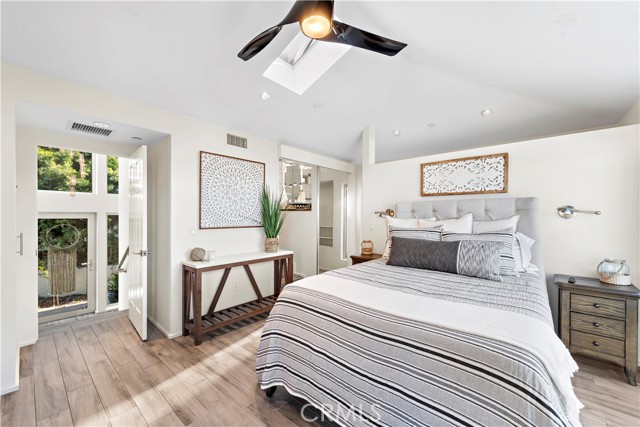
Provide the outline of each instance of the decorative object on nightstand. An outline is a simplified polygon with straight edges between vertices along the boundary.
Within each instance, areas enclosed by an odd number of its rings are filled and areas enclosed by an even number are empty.
[[[366,254],[368,255],[363,254],[359,255],[352,255],[350,256],[352,260],[352,265],[354,265],[365,262],[370,261],[381,258],[383,254],[379,254],[373,253],[371,254]]]
[[[374,246],[372,241],[370,240],[363,240],[361,243],[361,255],[372,255],[373,253]]]
[[[597,268],[597,272],[601,282],[616,285],[623,285],[627,286],[631,284],[630,268],[626,261],[617,259],[605,258],[605,260],[600,263]]]
[[[636,375],[638,367],[638,301],[640,297],[640,290],[633,285],[621,286],[604,283],[598,279],[563,275],[554,275],[554,282],[560,289],[559,310],[561,339],[571,352],[609,361],[623,366],[628,383],[636,386]]]

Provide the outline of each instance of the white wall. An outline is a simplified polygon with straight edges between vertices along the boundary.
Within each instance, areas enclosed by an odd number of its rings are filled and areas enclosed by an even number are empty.
[[[171,224],[171,139],[167,138],[160,142],[149,146],[147,152],[148,174],[148,238],[149,248],[152,252],[148,259],[148,317],[156,326],[168,333],[163,325],[169,325],[171,321],[171,300],[162,296],[166,289],[171,289],[171,251],[171,231],[166,228],[166,224]]]
[[[0,395],[17,389],[19,376],[17,300],[16,295],[16,262],[19,258],[16,254],[16,236],[18,232],[16,228],[16,172],[15,161],[16,157],[15,134],[15,107],[16,95],[6,88],[12,83],[3,69],[1,74],[2,84],[1,116],[0,177],[1,192],[0,197],[0,246],[1,250],[0,265]]]
[[[632,269],[633,283],[639,283],[640,254],[638,238],[639,230],[639,125],[634,125],[501,145],[371,165],[363,164],[362,227],[363,239],[373,239],[376,248],[383,248],[385,236],[385,221],[374,215],[374,211],[393,207],[397,201],[419,201],[420,163],[462,157],[505,152],[509,152],[509,197],[535,196],[540,199],[540,217],[542,253],[548,278],[557,273],[595,277],[595,267],[605,256],[627,259]],[[556,208],[568,204],[584,209],[602,210],[602,216],[581,214],[570,220],[564,220],[557,215]],[[555,318],[557,309],[557,291],[554,285],[549,283],[551,306]]]
[[[318,223],[318,175],[316,166],[312,166],[310,182],[311,187],[312,207],[312,211],[289,211],[285,213],[285,220],[280,235],[280,248],[294,251],[294,272],[305,277],[311,276],[317,274],[317,257],[318,251],[317,247]]]

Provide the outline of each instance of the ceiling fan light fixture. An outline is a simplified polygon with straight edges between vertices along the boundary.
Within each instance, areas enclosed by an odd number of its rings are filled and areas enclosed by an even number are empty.
[[[315,14],[307,17],[301,20],[300,23],[301,31],[308,37],[315,39],[319,39],[325,37],[331,31],[332,25],[331,19],[323,15],[319,14]]]

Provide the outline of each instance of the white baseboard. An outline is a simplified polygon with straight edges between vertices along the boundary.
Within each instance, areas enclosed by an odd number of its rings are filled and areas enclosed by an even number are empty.
[[[35,344],[38,340],[39,339],[34,339],[36,340],[31,340],[24,342],[18,344],[19,349],[20,348]]]
[[[168,331],[163,327],[154,319],[150,317],[148,317],[148,321],[154,325],[160,332],[168,338],[171,339],[181,336],[182,336],[182,331],[173,333],[171,333]]]
[[[16,385],[3,389],[0,391],[0,395],[4,395],[15,391],[19,390],[19,384],[16,384]]]

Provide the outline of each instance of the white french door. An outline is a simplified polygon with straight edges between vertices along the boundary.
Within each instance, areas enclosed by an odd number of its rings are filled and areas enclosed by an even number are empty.
[[[147,249],[147,155],[146,146],[141,146],[129,159],[129,255],[130,259],[128,271],[129,281],[129,318],[142,340],[147,340],[147,257],[150,253]]]
[[[95,312],[96,308],[96,273],[95,269],[96,249],[95,238],[96,234],[95,215],[91,214],[56,213],[39,213],[38,219],[38,323],[48,322]]]

